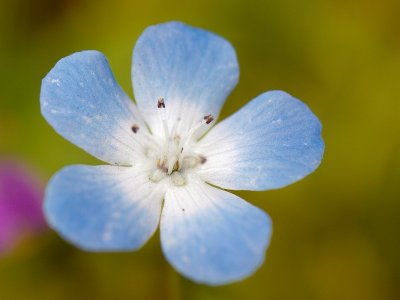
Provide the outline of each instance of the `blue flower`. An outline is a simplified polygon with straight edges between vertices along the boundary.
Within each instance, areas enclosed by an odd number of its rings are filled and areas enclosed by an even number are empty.
[[[92,251],[125,251],[139,249],[153,235],[159,224],[162,248],[167,259],[179,273],[197,282],[215,285],[230,283],[250,275],[262,264],[271,234],[271,221],[266,213],[225,190],[264,190],[280,188],[299,180],[316,169],[321,160],[324,148],[319,120],[304,103],[282,91],[272,91],[261,94],[237,112],[213,127],[224,101],[238,82],[239,70],[234,48],[226,40],[212,33],[175,22],[148,27],[137,41],[133,54],[132,77],[136,106],[116,82],[104,55],[96,51],[82,51],[61,59],[43,80],[40,97],[42,114],[59,134],[97,158],[109,164],[101,166],[74,165],[62,169],[49,182],[45,197],[45,213],[49,224],[63,237],[81,249]]]

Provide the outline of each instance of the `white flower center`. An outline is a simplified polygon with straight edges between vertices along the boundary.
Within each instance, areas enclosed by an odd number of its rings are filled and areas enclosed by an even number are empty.
[[[207,115],[200,121],[184,134],[180,134],[177,130],[177,126],[179,119],[175,122],[171,129],[168,127],[165,115],[165,102],[164,98],[159,98],[157,102],[157,107],[164,132],[163,137],[160,139],[146,133],[144,130],[139,132],[139,127],[136,123],[131,128],[137,139],[143,148],[145,166],[150,180],[157,183],[167,177],[169,177],[174,185],[186,185],[186,173],[198,165],[205,163],[207,159],[204,155],[193,152],[193,144],[206,126],[212,122],[214,118],[211,114]]]

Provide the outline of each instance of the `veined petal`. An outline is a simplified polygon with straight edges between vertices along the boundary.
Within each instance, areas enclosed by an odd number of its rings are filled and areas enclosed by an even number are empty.
[[[81,148],[98,158],[111,164],[128,165],[132,164],[135,154],[138,150],[138,145],[133,137],[131,129],[134,124],[139,125],[144,131],[146,129],[136,108],[133,103],[117,83],[111,71],[107,60],[104,55],[96,51],[85,51],[75,53],[60,60],[42,81],[42,85],[40,98],[42,114],[58,133]]]
[[[167,190],[160,226],[162,248],[167,259],[177,270],[185,276],[197,282],[218,285],[239,280],[253,273],[263,262],[266,249],[269,243],[271,231],[271,222],[267,214],[238,197],[225,191],[211,187],[199,179],[190,178],[189,183],[182,187],[174,187]]]
[[[198,151],[204,154],[207,160],[199,169],[201,176],[205,181],[223,188],[239,190],[263,190],[279,188],[290,184],[304,177],[315,170],[321,162],[324,149],[324,145],[321,135],[321,125],[318,119],[304,103],[282,91],[271,91],[258,96],[235,114],[218,124],[200,141]]]
[[[50,226],[58,232],[66,239],[80,248],[92,251],[112,251],[131,250],[139,248],[150,238],[157,228],[159,220],[162,200],[164,195],[161,185],[156,185],[150,182],[146,174],[138,171],[133,167],[99,166],[92,166],[76,165],[67,167],[58,172],[51,180],[47,188],[45,198],[45,213]]]
[[[147,28],[137,41],[133,54],[132,77],[135,97],[139,108],[154,134],[162,134],[162,123],[156,112],[158,97],[164,97],[166,105],[166,119],[170,129],[175,122],[179,122],[180,132],[185,132],[206,115],[213,114],[216,118],[225,100],[237,83],[239,74],[239,69],[235,52],[230,43],[224,39],[212,33],[177,22],[170,22]]]

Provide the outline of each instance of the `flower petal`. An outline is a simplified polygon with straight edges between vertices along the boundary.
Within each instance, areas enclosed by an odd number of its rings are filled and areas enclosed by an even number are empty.
[[[260,95],[249,103],[235,114],[218,124],[200,141],[198,151],[204,154],[207,160],[200,168],[199,172],[205,181],[223,188],[239,190],[262,190],[279,188],[297,181],[315,170],[321,162],[324,149],[324,145],[321,135],[321,125],[318,119],[305,104],[285,92],[279,91],[272,91]]]
[[[167,123],[171,128],[175,122],[180,122],[180,132],[185,132],[206,115],[211,114],[217,117],[225,100],[237,83],[239,74],[239,69],[235,51],[228,41],[212,33],[177,22],[170,22],[147,28],[137,41],[133,54],[132,78],[135,96],[139,108],[153,132],[157,134],[162,134],[161,122],[157,113],[157,99],[161,97],[165,98]]]
[[[67,167],[58,172],[51,180],[46,190],[45,203],[45,213],[49,224],[65,238],[80,248],[92,251],[110,251],[131,250],[139,248],[152,236],[158,225],[164,191],[150,182],[144,172],[138,172],[134,167],[94,166],[75,165]]]
[[[146,130],[142,123],[139,113],[133,103],[116,82],[104,55],[96,51],[84,51],[75,53],[60,60],[43,80],[40,97],[42,114],[58,133],[70,141],[101,160],[113,164],[128,165],[132,164],[134,155],[138,148],[131,129],[134,124],[140,125]]]
[[[219,285],[239,280],[253,273],[263,263],[266,247],[268,246],[271,232],[271,222],[267,214],[238,197],[232,194],[205,184],[202,180],[191,178],[186,186],[172,188],[167,191],[161,220],[161,240],[164,253],[170,263],[183,275],[197,282],[213,285]]]

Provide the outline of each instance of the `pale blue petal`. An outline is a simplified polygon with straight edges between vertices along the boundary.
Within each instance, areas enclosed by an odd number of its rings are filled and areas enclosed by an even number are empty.
[[[84,51],[75,53],[60,60],[42,81],[42,85],[40,98],[42,114],[59,134],[96,157],[111,164],[127,165],[132,164],[134,156],[138,149],[138,145],[134,139],[131,127],[136,124],[146,130],[136,108],[133,103],[116,82],[111,71],[107,60],[104,55],[96,51]]]
[[[266,249],[269,243],[271,232],[271,221],[267,214],[238,197],[225,191],[209,186],[202,181],[191,178],[185,186],[172,188],[167,191],[160,226],[162,248],[166,257],[178,272],[196,282],[217,285],[225,284],[240,280],[254,273],[263,262]]]
[[[179,119],[181,132],[185,132],[196,123],[202,120],[205,115],[212,114],[217,117],[225,100],[237,83],[239,74],[239,69],[235,51],[228,41],[212,33],[177,22],[170,22],[147,28],[137,41],[133,54],[132,77],[135,97],[139,108],[150,127],[155,134],[162,133],[160,118],[157,114],[157,98],[165,97],[167,122],[170,127]]]
[[[318,119],[303,102],[282,91],[272,91],[260,95],[245,106],[235,114],[218,124],[201,140],[197,151],[206,157],[206,162],[200,166],[199,172],[205,181],[223,188],[239,190],[263,190],[279,188],[292,183],[304,177],[314,171],[320,163],[324,152],[324,145],[321,135],[321,125]]]
[[[152,235],[158,226],[162,201],[164,193],[159,187],[149,181],[146,173],[138,171],[132,167],[100,166],[91,166],[78,165],[67,167],[58,172],[50,181],[47,188],[45,198],[45,214],[50,226],[66,239],[81,249],[93,251],[114,251],[133,250],[142,246]]]

